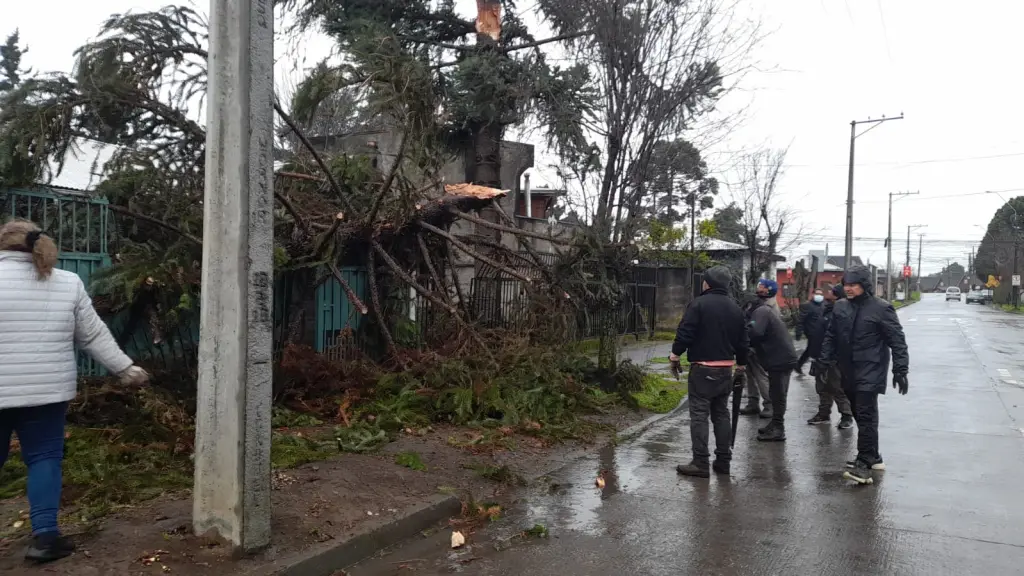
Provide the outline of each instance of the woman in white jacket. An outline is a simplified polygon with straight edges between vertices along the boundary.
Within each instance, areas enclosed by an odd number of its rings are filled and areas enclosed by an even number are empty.
[[[25,558],[38,562],[47,562],[68,556],[75,549],[68,539],[60,535],[57,519],[61,494],[65,415],[69,403],[77,394],[76,347],[87,352],[125,383],[140,384],[148,380],[148,374],[121,351],[104,322],[98,316],[80,278],[72,272],[55,269],[58,251],[55,242],[30,221],[14,221],[0,227],[0,467],[7,459],[12,433],[16,433],[20,442],[22,457],[28,469],[27,489],[33,538]]]

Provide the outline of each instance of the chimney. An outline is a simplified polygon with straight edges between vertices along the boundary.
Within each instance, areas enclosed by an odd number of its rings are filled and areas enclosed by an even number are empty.
[[[525,179],[525,216],[528,218],[532,218],[532,193],[531,182],[529,173],[525,173],[524,177]]]

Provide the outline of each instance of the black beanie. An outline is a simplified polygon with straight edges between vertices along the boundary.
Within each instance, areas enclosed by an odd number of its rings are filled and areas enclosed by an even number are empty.
[[[728,289],[730,283],[732,279],[732,274],[728,267],[721,265],[717,265],[706,271],[704,275],[704,280],[711,289]]]
[[[837,284],[832,287],[832,292],[836,299],[845,299],[845,292],[844,288],[842,284]]]

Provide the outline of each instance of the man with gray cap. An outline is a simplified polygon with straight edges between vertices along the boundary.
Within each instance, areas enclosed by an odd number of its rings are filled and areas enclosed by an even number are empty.
[[[860,484],[873,484],[872,471],[886,469],[879,451],[878,430],[879,419],[878,395],[885,393],[891,351],[892,361],[893,386],[904,396],[908,391],[909,354],[904,334],[894,307],[888,302],[874,296],[870,272],[865,266],[849,268],[843,279],[844,289],[847,299],[838,301],[833,308],[832,317],[825,336],[819,361],[828,366],[837,365],[841,373],[845,393],[851,404],[858,429],[857,457],[848,463],[844,477]]]
[[[690,365],[688,380],[690,424],[693,458],[691,462],[677,467],[678,474],[706,478],[710,476],[709,468],[720,474],[728,475],[730,471],[731,451],[731,425],[727,399],[732,391],[733,369],[743,370],[747,360],[748,340],[744,315],[737,303],[729,296],[728,289],[732,275],[726,266],[715,266],[705,273],[702,293],[688,307],[678,328],[670,357],[674,372],[678,369],[680,358],[686,352]],[[713,425],[716,444],[714,465],[709,467],[709,415]]]

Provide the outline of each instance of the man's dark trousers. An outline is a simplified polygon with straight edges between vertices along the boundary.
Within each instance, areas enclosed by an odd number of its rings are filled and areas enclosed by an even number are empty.
[[[879,423],[878,394],[873,392],[861,392],[849,387],[843,390],[850,402],[854,417],[858,430],[857,442],[858,454],[857,459],[870,465],[880,460],[878,427]]]
[[[718,461],[725,463],[731,461],[731,425],[728,401],[732,388],[732,367],[710,367],[694,363],[690,368],[688,379],[689,387],[689,404],[691,439],[694,461],[701,466],[708,466],[710,457],[709,448],[709,428],[708,423],[709,415],[713,426],[716,443],[715,456]]]
[[[847,397],[842,385],[841,373],[836,366],[821,367],[815,382],[816,391],[819,397],[819,405],[818,414],[824,416],[830,416],[832,409],[832,404],[835,403],[841,415],[852,415],[851,401]]]
[[[784,420],[787,404],[787,399],[791,373],[790,369],[768,371],[769,391],[771,397],[772,413],[771,423],[780,427],[784,425]]]

